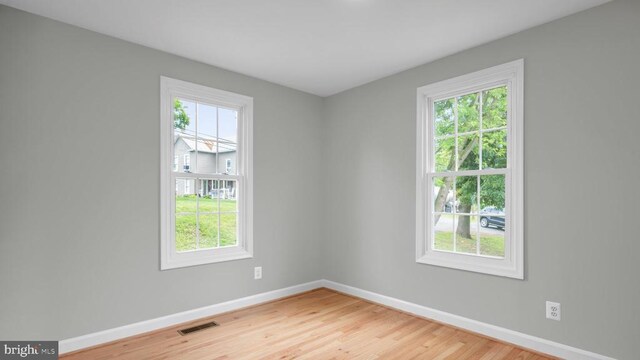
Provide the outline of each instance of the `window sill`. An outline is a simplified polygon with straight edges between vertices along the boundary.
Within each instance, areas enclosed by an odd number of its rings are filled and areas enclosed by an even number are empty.
[[[174,253],[167,257],[162,259],[161,264],[161,270],[166,270],[193,266],[217,263],[238,260],[253,258],[253,254],[250,252],[238,246],[223,248],[208,250],[190,251],[188,252]]]
[[[506,277],[523,280],[524,276],[523,268],[517,266],[512,262],[507,259],[501,258],[485,257],[455,253],[451,253],[438,251],[430,251],[415,260],[418,263],[468,271],[485,274]]]

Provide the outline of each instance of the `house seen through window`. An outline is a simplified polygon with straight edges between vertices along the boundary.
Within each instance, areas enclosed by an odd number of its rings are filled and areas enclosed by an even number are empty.
[[[162,139],[170,139],[170,144],[164,143],[174,159],[182,159],[182,166],[174,166],[165,178],[175,184],[164,187],[174,189],[165,203],[163,218],[165,222],[163,238],[163,268],[168,268],[220,261],[232,260],[251,256],[251,203],[250,167],[251,161],[250,138],[252,99],[239,95],[163,77],[163,93],[165,132]]]
[[[176,182],[184,184],[184,191],[176,193],[175,239],[177,251],[186,251],[235,245],[237,241],[237,217],[236,180],[209,179],[206,175],[231,174],[230,162],[236,157],[237,145],[237,111],[182,98],[177,98],[174,105],[176,119],[181,117],[182,121],[174,121],[174,154],[184,157],[184,166],[176,177]],[[180,172],[202,174],[201,178],[181,178]]]

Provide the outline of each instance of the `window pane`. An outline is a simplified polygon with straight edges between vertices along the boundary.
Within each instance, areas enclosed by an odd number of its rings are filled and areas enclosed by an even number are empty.
[[[502,168],[506,168],[507,164],[507,134],[506,130],[499,130],[497,131],[483,132],[482,149],[482,155],[483,169],[491,168],[495,169]]]
[[[196,107],[195,103],[182,99],[174,99],[173,110],[174,142],[174,157],[173,170],[179,172],[190,172],[194,169],[191,166],[195,163],[195,111]]]
[[[219,171],[224,174],[230,174],[235,175],[237,170],[236,153],[235,149],[234,151],[228,151],[222,152],[222,149],[219,155]]]
[[[237,244],[237,213],[225,213],[220,215],[220,246],[233,246]]]
[[[478,189],[478,176],[462,176],[460,177],[456,177],[456,193],[457,213],[464,213],[469,214],[478,212],[478,199],[477,195]]]
[[[175,222],[175,228],[176,250],[179,252],[192,250],[196,249],[197,236],[196,221],[196,216],[195,212],[190,214],[182,214],[176,215]]]
[[[189,134],[192,136],[195,136],[195,116],[196,106],[194,102],[188,100],[182,99],[174,99],[173,110],[173,119],[174,131],[177,132]]]
[[[477,133],[475,134],[460,136],[457,138],[458,144],[458,160],[459,166],[458,170],[479,170],[479,136]]]
[[[455,165],[454,161],[455,145],[455,137],[448,137],[448,138],[435,139],[434,148],[435,170],[437,172],[451,171],[454,170]]]
[[[507,90],[506,86],[504,86],[488,90],[482,92],[483,98],[482,117],[483,129],[490,129],[504,127],[507,125]]]
[[[220,183],[219,195],[220,207],[220,212],[234,212],[238,211],[237,206],[237,191],[238,187],[237,185],[237,181],[231,180],[221,180]]]
[[[176,197],[176,201],[180,198],[181,199],[188,199],[188,204],[193,204],[193,210],[184,210],[187,212],[195,212],[195,179],[177,178],[175,183]],[[179,205],[177,201],[176,204],[176,212],[182,212],[179,207],[183,205],[182,201]]]
[[[479,221],[481,227],[480,246],[480,254],[485,255],[504,257],[504,240],[505,242],[504,230],[506,219],[504,210],[505,206],[505,175],[487,175],[480,177],[480,192],[481,214]]]
[[[484,175],[480,177],[480,199],[481,213],[488,213],[493,215],[504,216],[505,198],[505,175]]]
[[[217,191],[220,181],[208,179],[199,179],[201,186],[201,196],[198,202],[198,222],[200,233],[199,249],[204,249],[218,247],[218,223],[220,214],[220,210],[217,197]]]
[[[491,256],[504,257],[505,239],[505,234],[504,230],[505,222],[505,217],[495,216],[488,214],[483,214],[480,218],[480,254]]]
[[[175,223],[175,231],[176,247],[177,251],[182,251],[195,250],[197,242],[196,212],[197,208],[197,199],[195,195],[195,179],[179,178],[175,182],[176,195],[175,196],[175,206],[176,210]]]
[[[238,125],[237,119],[238,117],[238,112],[230,109],[218,108],[219,115],[218,130],[218,151],[219,155],[218,160],[218,173],[237,174],[237,147]]]
[[[476,216],[462,215],[456,215],[454,219],[455,243],[455,251],[459,253],[466,253],[477,254],[477,226],[472,226],[472,219]]]
[[[199,199],[199,226],[200,233],[199,248],[203,249],[210,248],[215,248],[221,246],[232,246],[237,244],[237,180],[220,180],[200,179],[203,196]]]
[[[199,249],[214,248],[218,246],[218,229],[219,213],[212,213],[200,212],[198,216],[199,223],[198,221],[200,235],[199,244]]]
[[[434,199],[434,212],[446,212],[453,213],[453,203],[454,199],[453,192],[453,187],[454,177],[434,177],[433,180],[433,190],[432,188]]]
[[[208,173],[212,174],[216,172],[216,165],[217,161],[216,156],[217,119],[217,107],[199,103],[197,105],[198,110],[197,117],[197,143],[196,143],[198,155],[197,160],[197,173]]]
[[[434,215],[433,221],[434,227],[434,242],[433,247],[437,250],[453,251],[453,215],[443,214],[445,215]]]
[[[217,198],[218,180],[204,179],[199,179],[201,192],[199,202],[199,212],[218,212],[218,203]]]
[[[455,133],[454,118],[454,108],[455,104],[454,99],[445,99],[447,100],[438,101],[434,103],[434,126],[435,136],[438,137],[445,135],[452,135]]]
[[[458,97],[458,133],[461,133],[479,130],[479,95],[476,93]]]
[[[192,172],[193,168],[192,167],[195,157],[195,151],[192,151],[190,144],[191,144],[195,147],[195,143],[193,137],[186,135],[183,133],[178,133],[175,138],[176,140],[174,144],[174,154],[175,154],[172,165],[173,171],[187,173]]]

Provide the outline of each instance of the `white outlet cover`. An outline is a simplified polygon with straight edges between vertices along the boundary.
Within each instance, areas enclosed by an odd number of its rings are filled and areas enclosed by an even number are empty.
[[[549,319],[559,321],[561,320],[561,304],[556,302],[546,301],[546,318]]]
[[[254,279],[261,279],[262,277],[262,267],[255,267],[254,270]]]

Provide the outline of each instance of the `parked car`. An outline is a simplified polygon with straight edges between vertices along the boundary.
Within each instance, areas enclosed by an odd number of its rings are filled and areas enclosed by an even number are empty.
[[[492,206],[490,206],[482,209],[480,213],[480,225],[485,228],[492,226],[500,229],[504,229],[505,225],[505,214],[503,210]]]

